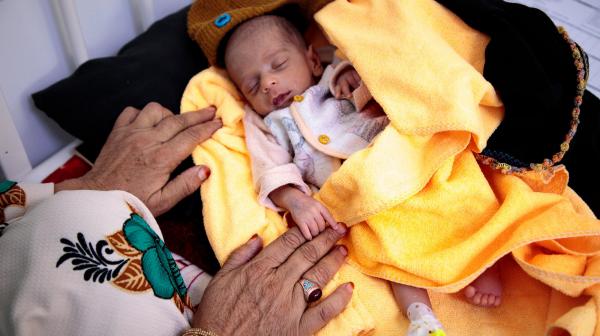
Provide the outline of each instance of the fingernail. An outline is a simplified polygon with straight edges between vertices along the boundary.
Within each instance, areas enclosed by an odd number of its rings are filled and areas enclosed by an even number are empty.
[[[205,180],[206,179],[211,175],[211,171],[208,167],[204,166],[198,171],[198,176],[201,180]]]
[[[336,232],[340,234],[341,235],[345,235],[347,231],[347,228],[345,224],[343,223],[337,223],[339,224],[336,229],[335,227]]]
[[[258,234],[254,234],[248,241],[248,243],[255,243],[255,242],[260,240],[261,239],[259,235]]]
[[[339,251],[345,256],[349,255],[348,254],[348,251],[346,247],[344,245],[340,245],[339,247]]]
[[[348,284],[347,282],[347,288],[350,292],[354,292],[353,291],[355,287],[354,283],[353,282],[349,282]]]

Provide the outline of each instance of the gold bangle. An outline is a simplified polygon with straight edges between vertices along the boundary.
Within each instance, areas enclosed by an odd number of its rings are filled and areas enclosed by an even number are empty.
[[[192,328],[187,330],[180,336],[216,336],[218,335],[211,331],[207,331],[200,328]]]

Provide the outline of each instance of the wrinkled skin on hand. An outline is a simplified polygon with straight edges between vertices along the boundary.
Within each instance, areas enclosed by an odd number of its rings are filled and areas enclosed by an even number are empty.
[[[170,175],[181,162],[190,155],[196,145],[208,139],[223,124],[219,119],[215,120],[215,108],[207,108],[200,111],[176,115],[167,109],[156,103],[150,103],[141,110],[130,107],[126,108],[118,118],[92,170],[80,178],[59,183],[55,187],[55,191],[80,189],[97,190],[123,190],[131,193],[144,202],[155,216],[165,213],[182,199],[197,190],[202,182],[208,177],[210,172],[207,167],[198,166],[190,168],[171,180]]]
[[[195,316],[193,326],[221,335],[311,335],[318,331],[329,321],[340,313],[350,301],[354,284],[348,283],[337,288],[331,295],[311,306],[306,303],[301,287],[297,282],[303,277],[323,287],[332,278],[344,261],[347,254],[346,247],[334,245],[345,233],[347,229],[342,224],[339,232],[329,228],[310,241],[306,241],[297,227],[291,229],[261,251],[263,243],[259,237],[255,237],[232,253],[228,260],[209,285],[206,291]]]

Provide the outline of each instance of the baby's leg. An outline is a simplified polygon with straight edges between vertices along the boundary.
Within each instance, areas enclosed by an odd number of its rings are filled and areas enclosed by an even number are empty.
[[[500,305],[501,301],[502,287],[499,270],[497,264],[488,269],[462,291],[463,292],[468,301],[473,304],[485,307],[496,307]]]
[[[392,289],[397,302],[405,316],[409,319],[410,323],[408,332],[408,336],[418,336],[422,335],[437,336],[445,335],[441,324],[435,316],[431,308],[431,303],[428,294],[426,290],[396,283],[391,283]]]

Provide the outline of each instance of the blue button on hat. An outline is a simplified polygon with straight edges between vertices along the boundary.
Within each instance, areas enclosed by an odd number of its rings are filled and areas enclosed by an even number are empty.
[[[231,20],[231,15],[227,13],[224,13],[222,14],[216,18],[214,22],[217,27],[220,28],[228,24]]]

